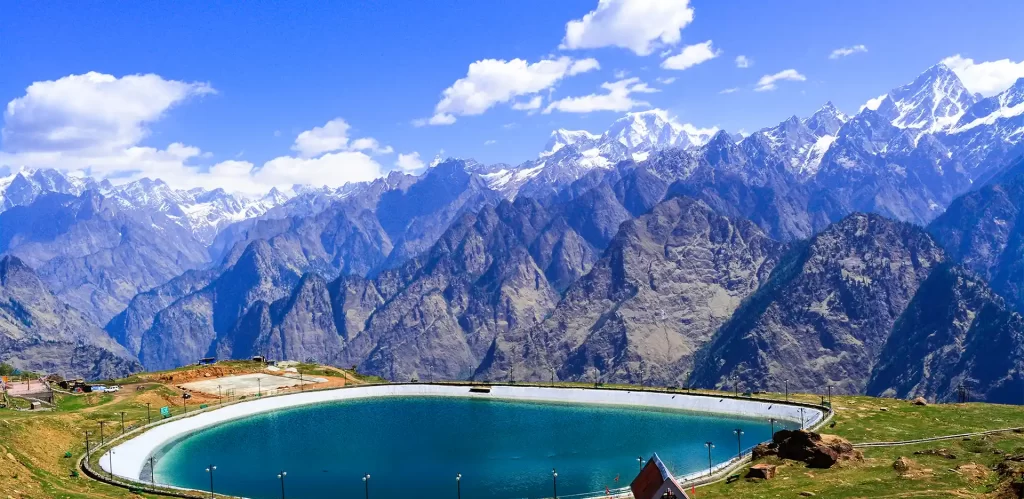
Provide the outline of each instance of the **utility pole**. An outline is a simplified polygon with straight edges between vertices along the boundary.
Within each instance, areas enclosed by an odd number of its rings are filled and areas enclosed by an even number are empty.
[[[146,403],[147,409],[147,424],[151,424],[152,423],[151,416],[151,404],[152,403],[148,402]]]
[[[713,468],[712,454],[712,450],[714,446],[713,442],[708,441],[704,443],[708,450],[709,472],[708,477],[712,476]]]
[[[124,435],[125,431],[125,425],[124,421],[125,413],[123,410],[121,413],[120,411],[121,423],[121,435]]]
[[[105,443],[104,430],[104,427],[107,422],[105,421],[99,421],[98,423],[100,427],[101,448]]]
[[[90,456],[90,442],[89,438],[92,433],[91,431],[85,431],[85,437],[86,455],[88,460]]]

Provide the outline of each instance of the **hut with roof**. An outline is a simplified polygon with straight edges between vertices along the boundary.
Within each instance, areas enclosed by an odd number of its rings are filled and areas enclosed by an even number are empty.
[[[689,499],[689,497],[676,479],[668,470],[657,454],[655,453],[647,462],[635,479],[630,484],[631,491],[635,499]]]

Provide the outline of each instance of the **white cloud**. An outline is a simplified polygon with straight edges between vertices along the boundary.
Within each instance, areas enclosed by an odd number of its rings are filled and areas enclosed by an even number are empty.
[[[456,123],[456,118],[453,114],[437,113],[429,118],[413,119],[412,124],[416,127],[420,127],[430,125],[450,125]]]
[[[488,140],[487,139],[484,143],[485,146],[489,145],[493,145],[497,143],[497,141],[492,139]]]
[[[414,121],[415,126],[432,125],[447,125],[455,122],[456,116],[479,115],[498,104],[510,102],[517,97],[531,95],[550,88],[564,78],[600,68],[598,61],[592,58],[576,60],[564,56],[554,59],[546,59],[531,64],[522,59],[505,60],[489,59],[477,61],[469,65],[466,76],[458,80],[443,92],[442,98],[435,107],[434,117]]]
[[[635,77],[613,82],[606,82],[600,86],[608,92],[604,94],[593,94],[577,97],[571,97],[551,102],[542,113],[547,114],[555,110],[563,112],[576,113],[587,113],[597,111],[613,111],[622,112],[630,110],[636,107],[649,106],[649,103],[632,99],[631,94],[636,93],[649,93],[658,92],[658,90],[650,87]]]
[[[533,97],[527,101],[518,102],[514,102],[511,107],[515,110],[525,110],[530,111],[535,110],[540,108],[542,103],[542,97],[538,95]]]
[[[940,61],[955,72],[969,91],[982,94],[987,97],[997,94],[1007,89],[1020,78],[1024,78],[1024,61],[1016,62],[1006,59],[976,63],[972,58],[964,58],[958,54]]]
[[[167,80],[155,74],[129,75],[120,78],[95,72],[80,75],[70,75],[56,80],[35,82],[26,89],[25,95],[9,102],[5,110],[2,134],[4,151],[21,151],[107,150],[127,147],[137,144],[149,134],[148,124],[160,119],[167,110],[193,96],[216,93],[208,83]]]
[[[425,165],[418,152],[414,152],[407,154],[399,154],[395,164],[398,168],[400,170],[407,173],[417,173],[424,169]]]
[[[683,48],[681,52],[662,61],[661,67],[665,69],[680,70],[684,70],[712,59],[721,54],[720,50],[715,50],[712,46],[712,39],[705,42],[687,46]]]
[[[829,56],[829,59],[836,59],[847,56],[857,53],[865,53],[869,51],[866,46],[862,44],[852,46],[839,48],[832,51]]]
[[[622,79],[626,78],[629,74],[629,71],[620,69],[621,70],[616,70],[613,74],[616,79]]]
[[[881,103],[887,96],[887,94],[883,94],[875,98],[870,99],[863,105],[859,109],[859,111],[863,111],[864,109],[877,110]]]
[[[664,85],[668,85],[673,83],[678,79],[675,77],[659,77],[655,79],[659,83]]]
[[[205,187],[257,193],[274,186],[287,187],[296,183],[336,186],[349,182],[367,181],[384,175],[387,171],[367,153],[384,154],[392,151],[390,147],[383,147],[373,138],[348,139],[349,125],[339,118],[299,134],[294,143],[295,156],[281,156],[259,165],[234,159],[207,166],[200,163],[213,155],[194,146],[173,142],[163,148],[139,145],[149,133],[149,125],[161,119],[169,109],[192,96],[214,93],[213,87],[204,83],[189,83],[167,80],[157,75],[132,75],[119,78],[96,72],[31,84],[24,95],[8,103],[4,118],[3,149],[0,153],[0,166],[17,170],[23,168],[54,168],[70,172],[79,172],[123,183],[143,177],[159,178],[178,188]]]
[[[775,90],[777,81],[805,81],[806,77],[794,69],[787,69],[771,75],[765,75],[760,78],[756,85],[755,90],[757,92]]]
[[[638,55],[648,55],[660,46],[674,45],[681,40],[681,30],[693,20],[694,13],[687,0],[600,0],[596,8],[579,19],[570,21],[566,25],[566,32],[560,48],[565,49],[583,49],[615,46],[631,50]]]
[[[743,69],[748,68],[753,65],[753,61],[744,55],[740,55],[735,58],[735,64],[737,68],[741,68]]]
[[[345,150],[350,151],[368,151],[375,154],[390,154],[394,150],[389,146],[381,147],[377,140],[373,138],[360,138],[350,142],[348,135],[351,126],[342,118],[336,118],[329,121],[324,125],[300,133],[296,138],[292,148],[303,157],[313,157],[328,152]]]
[[[739,91],[739,87],[733,87],[731,88],[727,88],[720,91],[719,90],[719,94],[730,94]]]

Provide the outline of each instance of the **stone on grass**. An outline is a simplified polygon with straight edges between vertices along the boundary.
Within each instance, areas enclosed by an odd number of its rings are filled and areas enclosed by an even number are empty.
[[[768,480],[774,478],[777,472],[777,465],[763,463],[752,465],[745,478],[752,478]]]

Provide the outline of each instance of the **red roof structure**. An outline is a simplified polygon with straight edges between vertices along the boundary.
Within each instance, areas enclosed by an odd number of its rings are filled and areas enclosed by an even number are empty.
[[[630,488],[635,499],[690,499],[682,487],[655,453],[648,461],[634,480],[630,483]]]

